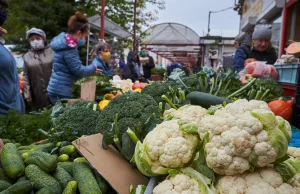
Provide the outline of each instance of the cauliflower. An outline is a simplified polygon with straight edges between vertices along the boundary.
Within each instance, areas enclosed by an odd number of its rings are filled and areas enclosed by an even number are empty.
[[[292,147],[288,147],[288,152],[287,150],[288,155],[296,159],[300,159],[300,148]]]
[[[271,168],[263,168],[251,173],[250,172],[246,172],[242,174],[238,175],[230,176],[225,176],[219,179],[217,185],[217,189],[220,194],[299,194],[298,190],[292,186],[288,184],[283,182],[282,178],[279,173],[278,173]]]
[[[207,114],[207,110],[206,109],[201,107],[202,106],[190,105],[186,105],[181,107],[176,110],[172,108],[173,109],[166,110],[164,113],[164,119],[170,118],[170,117],[174,119],[178,119],[182,120],[186,122],[195,122],[199,123],[202,118]]]
[[[168,174],[168,168],[178,168],[183,167],[187,164],[194,158],[195,154],[196,147],[198,143],[198,139],[197,135],[187,134],[181,131],[177,120],[169,120],[171,121],[166,121],[158,125],[150,132],[146,136],[143,143],[139,142],[136,145],[134,158],[138,168],[144,175],[149,176],[163,174]]]
[[[180,170],[182,171],[177,174],[168,176],[167,179],[162,182],[155,187],[153,191],[153,194],[214,194],[215,190],[213,186],[209,187],[211,183],[209,179],[198,172],[191,168],[185,168]]]
[[[214,115],[207,115],[202,118],[199,125],[198,130],[201,140],[208,133],[210,138],[208,143],[205,146],[207,165],[218,174],[223,175],[230,175],[241,174],[253,167],[265,167],[272,163],[277,159],[283,157],[286,153],[291,133],[291,127],[288,122],[280,117],[276,117],[270,110],[266,102],[253,100],[249,101],[242,99],[229,104],[222,109],[216,111]]]

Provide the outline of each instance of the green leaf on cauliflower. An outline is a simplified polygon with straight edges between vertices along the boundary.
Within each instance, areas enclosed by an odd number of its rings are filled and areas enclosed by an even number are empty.
[[[268,139],[271,143],[272,146],[277,154],[276,159],[283,157],[287,152],[288,147],[288,143],[289,141],[282,130],[280,130],[277,125],[276,127],[277,120],[276,122],[276,117],[273,113],[269,111],[263,112],[252,111],[251,113],[253,117],[257,118],[262,124],[265,131],[267,131],[268,135]],[[256,157],[252,158],[251,163],[256,163],[257,158]]]

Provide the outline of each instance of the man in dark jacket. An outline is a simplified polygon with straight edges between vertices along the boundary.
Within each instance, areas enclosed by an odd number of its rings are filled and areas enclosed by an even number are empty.
[[[5,115],[11,108],[21,113],[25,112],[24,102],[20,93],[20,89],[19,80],[16,63],[14,58],[8,50],[4,46],[4,40],[3,36],[7,33],[6,30],[1,27],[4,23],[6,19],[6,8],[8,8],[8,0],[0,0],[0,115]]]
[[[177,68],[182,69],[181,64],[180,66],[177,62],[177,59],[175,58],[173,59],[172,60],[172,64],[167,67],[167,72],[168,76],[170,76],[173,70]]]
[[[266,61],[268,65],[269,64],[273,64],[276,62],[277,58],[277,54],[275,50],[272,46],[270,40],[271,40],[272,32],[272,26],[268,24],[265,20],[263,20],[258,24],[256,25],[253,34],[246,37],[244,41],[241,45],[236,51],[233,63],[233,68],[238,72],[244,69],[244,61],[250,58],[254,58],[259,61]]]
[[[150,56],[148,52],[149,52],[144,46],[141,50],[140,55],[141,58],[148,58],[148,61],[144,63],[141,60],[141,65],[143,66],[144,78],[147,80],[151,80],[151,69],[154,68],[155,68],[154,60],[152,56]]]

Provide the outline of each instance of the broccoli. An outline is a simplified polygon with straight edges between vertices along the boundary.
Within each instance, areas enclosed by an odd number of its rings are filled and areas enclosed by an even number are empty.
[[[97,103],[97,102],[85,100],[77,100],[79,101],[72,102],[70,105],[70,107],[74,108],[78,108],[81,107],[93,109],[95,105],[97,111],[100,111],[100,109]]]
[[[160,82],[158,81],[151,84],[152,85],[148,85],[142,90],[142,94],[147,94],[153,97],[157,104],[163,101],[161,97],[162,95],[167,94],[168,90],[169,92],[169,87],[171,87],[175,89],[177,87],[176,83],[170,81],[164,82]]]
[[[89,135],[99,133],[96,129],[96,125],[97,119],[99,115],[102,112],[94,110],[91,108],[80,107],[74,106],[70,106],[64,110],[64,112],[54,119],[53,124],[53,128],[50,133],[52,136],[51,138],[57,141],[62,140],[67,141],[71,141],[83,135]]]
[[[117,146],[121,153],[129,160],[132,158],[134,151],[135,143],[131,140],[126,131],[130,128],[136,134],[139,139],[143,139],[148,131],[146,124],[151,117],[160,118],[161,116],[161,111],[158,106],[154,99],[150,96],[146,94],[134,93],[126,93],[126,94],[118,96],[111,100],[108,106],[102,111],[97,120],[97,131],[99,131],[104,135],[103,139],[103,143],[106,145],[112,144],[115,136],[119,138],[121,146]],[[117,128],[117,132],[112,128]]]

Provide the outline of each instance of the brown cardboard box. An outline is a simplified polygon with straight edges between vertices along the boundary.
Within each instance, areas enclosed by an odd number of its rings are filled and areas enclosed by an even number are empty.
[[[96,86],[96,80],[91,80],[86,82],[85,82],[81,84],[81,99],[86,100],[93,101],[95,100]]]
[[[111,145],[108,150],[102,149],[102,139],[103,135],[99,133],[91,136],[82,137],[72,142],[72,143],[83,156],[89,161],[90,165],[100,173],[114,189],[116,191],[120,194],[129,194],[130,185],[132,185],[136,188],[138,184],[148,185],[148,179],[144,176],[135,168]]]

